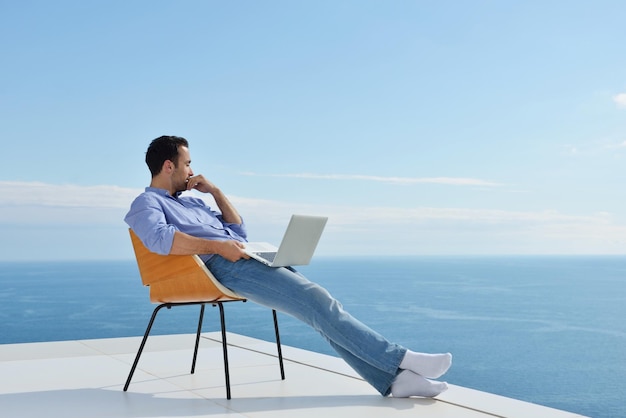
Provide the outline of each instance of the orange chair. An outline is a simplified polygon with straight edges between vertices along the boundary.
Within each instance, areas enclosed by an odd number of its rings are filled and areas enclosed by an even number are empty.
[[[197,305],[201,306],[191,370],[192,375],[194,373],[204,313],[205,303],[219,306],[221,327],[225,377],[227,399],[231,399],[227,344],[223,303],[237,301],[246,302],[246,299],[238,295],[225,287],[216,279],[197,255],[160,255],[149,251],[133,231],[129,229],[131,239],[143,284],[150,287],[150,302],[159,304],[154,310],[123,390],[127,391],[129,385],[157,314],[164,307],[169,308],[176,306]],[[272,309],[281,378],[285,379],[282,353],[276,311]]]

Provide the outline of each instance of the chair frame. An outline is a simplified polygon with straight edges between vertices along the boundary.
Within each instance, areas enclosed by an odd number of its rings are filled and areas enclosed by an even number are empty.
[[[223,302],[193,302],[171,303],[163,303],[157,306],[153,312],[127,379],[123,390],[127,391],[144,348],[154,322],[159,311],[163,308],[172,309],[170,308],[178,306],[201,305],[200,312],[192,362],[190,373],[194,375],[204,315],[205,305],[210,304],[219,308],[220,319],[222,340],[222,347],[224,363],[226,394],[227,399],[231,399],[230,378],[225,318],[223,303],[236,301],[225,301]],[[277,349],[281,376],[281,380],[285,380],[285,376],[282,351],[276,310],[272,309]]]
[[[227,340],[224,308],[223,303],[239,301],[246,302],[247,300],[224,288],[220,289],[221,285],[217,282],[212,284],[225,293],[214,294],[214,299],[208,300],[193,300],[171,301],[155,300],[151,292],[151,300],[159,305],[154,309],[130,371],[123,389],[127,391],[157,315],[163,308],[171,309],[172,307],[196,305],[200,305],[200,310],[191,369],[190,373],[194,375],[206,304],[210,304],[219,308],[225,381],[227,399],[231,399],[230,377],[229,368]],[[145,285],[150,286],[146,281],[140,260],[140,256],[144,255],[158,259],[158,263],[162,263],[168,258],[192,257],[194,261],[190,264],[198,263],[206,275],[206,280],[215,281],[211,274],[197,256],[162,256],[151,253],[145,248],[133,231],[129,230],[139,265],[143,280]],[[278,322],[276,310],[272,309],[274,327],[280,371],[281,380],[285,380],[285,374]],[[185,299],[187,295],[177,297]],[[159,293],[158,297],[163,296]]]

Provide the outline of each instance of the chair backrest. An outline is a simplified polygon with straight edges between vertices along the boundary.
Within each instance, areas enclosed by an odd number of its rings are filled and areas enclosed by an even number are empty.
[[[155,303],[178,303],[183,302],[240,300],[244,299],[225,287],[216,279],[197,255],[159,255],[148,250],[134,232],[129,228],[130,235],[140,274],[143,284],[150,287],[150,300]]]

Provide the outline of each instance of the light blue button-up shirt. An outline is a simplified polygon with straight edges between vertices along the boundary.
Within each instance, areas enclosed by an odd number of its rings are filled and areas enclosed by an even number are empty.
[[[234,240],[245,242],[247,235],[244,224],[225,223],[220,213],[212,210],[203,200],[189,196],[171,196],[167,190],[157,188],[147,187],[133,202],[129,211],[125,217],[125,221],[141,240],[148,249],[159,254],[169,254],[176,230],[197,237],[213,240]],[[200,255],[204,262],[212,255]]]

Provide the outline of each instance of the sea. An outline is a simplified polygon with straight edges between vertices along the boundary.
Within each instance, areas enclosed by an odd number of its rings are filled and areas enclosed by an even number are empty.
[[[308,277],[326,287],[352,315],[393,341],[418,351],[453,353],[453,365],[444,379],[450,383],[598,418],[626,417],[626,256],[417,256],[413,257],[381,257],[372,259],[345,257],[315,257],[311,265],[298,268]],[[34,262],[0,262],[0,344],[134,336],[142,336],[154,306],[149,303],[147,289],[142,286],[135,261]],[[249,302],[226,304],[226,318],[228,331],[270,341],[274,339],[270,310]],[[281,337],[284,344],[333,355],[332,349],[316,332],[293,318],[279,314]],[[198,306],[177,308],[160,314],[153,329],[154,334],[195,333]],[[219,330],[217,308],[206,312],[203,332]]]

